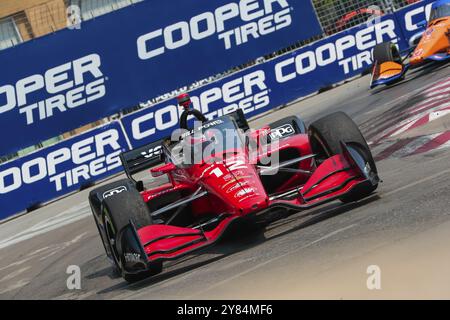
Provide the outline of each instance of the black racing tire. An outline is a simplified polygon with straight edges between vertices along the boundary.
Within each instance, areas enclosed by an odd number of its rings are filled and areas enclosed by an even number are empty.
[[[130,219],[132,219],[137,229],[153,224],[150,211],[147,206],[147,205],[143,200],[139,192],[134,188],[132,188],[128,185],[129,190],[117,194],[109,197],[103,200],[103,205],[113,220],[114,226],[118,231],[129,224]]]
[[[123,186],[129,186],[127,185],[133,186],[134,182],[129,179],[121,179],[101,186],[94,189],[89,193],[89,200],[91,207],[95,214],[99,217],[101,217],[101,207],[104,193],[110,190],[112,190],[118,187]]]
[[[369,164],[371,172],[378,174],[376,165],[369,147],[366,141],[358,127],[352,119],[348,115],[343,112],[336,112],[322,118],[314,122],[309,126],[308,131],[311,146],[313,153],[317,155],[316,159],[322,161],[332,156],[343,153],[341,141],[345,142],[348,146],[354,148],[361,155],[365,162]],[[356,201],[366,197],[378,188],[378,183],[374,185],[370,184],[351,193],[346,195],[340,199],[344,203]]]
[[[121,263],[119,253],[116,246],[117,240],[117,236],[122,229],[129,225],[131,218],[137,230],[138,229],[152,224],[152,220],[150,211],[140,194],[136,189],[128,184],[127,186],[128,190],[109,197],[103,200],[102,213],[103,223],[106,231],[107,241],[112,253],[114,263],[116,267],[120,272],[125,280],[129,282],[133,282],[138,281],[161,272],[162,268],[162,262],[151,265],[147,271],[136,274],[129,274],[124,272],[121,267]]]
[[[91,208],[92,213],[93,211],[94,218],[101,240],[108,258],[112,261],[112,257],[109,246],[104,231],[103,224],[103,220],[101,208],[103,200],[103,194],[108,191],[116,188],[122,186],[133,186],[135,183],[128,179],[120,179],[122,180],[115,181],[96,188],[89,192],[89,201]]]
[[[394,62],[402,64],[402,60],[399,52],[396,46],[391,42],[384,42],[380,44],[379,44],[374,47],[373,54],[373,60],[378,62],[376,63],[380,64],[386,62]]]
[[[108,260],[112,263],[114,263],[112,259],[112,253],[108,250],[110,250],[109,242],[108,244],[106,237],[102,231],[101,230],[100,224],[98,221],[96,216],[94,216],[94,220],[98,231],[101,239],[102,244],[106,253]]]

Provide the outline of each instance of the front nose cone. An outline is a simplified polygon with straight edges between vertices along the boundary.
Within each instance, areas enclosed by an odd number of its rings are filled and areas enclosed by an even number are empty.
[[[415,51],[414,55],[410,58],[410,64],[412,65],[416,65],[422,63],[424,59],[423,58],[422,53],[423,55],[423,49],[421,53],[420,51],[416,53]]]
[[[259,211],[268,207],[268,203],[269,203],[268,197],[264,196],[254,196],[247,199],[240,204],[241,209],[240,211],[242,215],[247,215],[256,211]]]

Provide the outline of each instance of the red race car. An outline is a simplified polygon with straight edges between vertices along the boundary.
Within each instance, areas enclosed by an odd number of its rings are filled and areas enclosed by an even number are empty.
[[[205,122],[200,126],[179,135],[177,139],[166,139],[122,154],[121,158],[128,178],[101,187],[90,192],[89,199],[94,218],[108,257],[126,280],[132,282],[161,272],[164,261],[176,259],[216,243],[233,223],[266,223],[280,217],[280,212],[287,215],[335,200],[339,200],[345,203],[359,200],[370,195],[377,188],[379,180],[376,166],[367,143],[355,123],[343,112],[334,113],[314,122],[307,128],[298,116],[287,117],[258,130],[243,134],[249,127],[241,109],[235,113]],[[134,180],[137,173],[150,169],[152,177],[167,178],[166,182],[156,187],[146,189],[143,182]],[[197,161],[191,160],[208,148],[212,149],[211,156]],[[219,143],[225,136],[234,143]]]

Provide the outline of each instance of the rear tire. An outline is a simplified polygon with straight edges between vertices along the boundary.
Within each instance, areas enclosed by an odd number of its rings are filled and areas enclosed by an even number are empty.
[[[356,150],[370,167],[370,171],[377,175],[377,168],[369,147],[358,127],[348,115],[342,112],[336,112],[320,119],[314,122],[309,126],[308,131],[312,151],[317,155],[316,159],[320,160],[324,160],[335,155],[344,153],[340,141],[345,142],[348,146]],[[339,199],[344,203],[356,201],[366,197],[378,188],[378,184],[374,185],[368,185],[353,191]]]
[[[137,230],[138,229],[152,224],[152,220],[150,211],[140,194],[135,188],[127,185],[128,190],[109,197],[103,200],[102,213],[103,222],[106,233],[107,242],[112,253],[114,263],[116,267],[120,272],[125,280],[129,282],[134,282],[143,279],[161,272],[162,268],[162,262],[156,263],[150,266],[149,270],[136,274],[128,274],[123,271],[121,257],[117,247],[117,236],[122,229],[129,225],[131,218]]]

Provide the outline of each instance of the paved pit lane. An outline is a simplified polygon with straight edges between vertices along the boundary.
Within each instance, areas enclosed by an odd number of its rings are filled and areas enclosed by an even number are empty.
[[[291,114],[299,114],[308,122],[334,111],[344,110],[358,123],[370,142],[383,180],[377,194],[356,204],[331,203],[274,223],[265,230],[249,231],[239,235],[239,230],[204,254],[169,263],[162,275],[130,285],[114,274],[105,256],[87,201],[87,189],[28,214],[0,225],[0,299],[97,299],[274,298],[450,298],[450,252],[446,245],[450,239],[450,119],[449,111],[450,69],[449,64],[433,66],[409,73],[406,80],[394,86],[368,90],[369,77],[360,78],[321,94],[293,104],[252,121],[251,126],[257,127]],[[81,290],[67,289],[68,266],[79,266],[81,271]],[[368,290],[367,283],[374,270],[379,273],[380,290]]]

